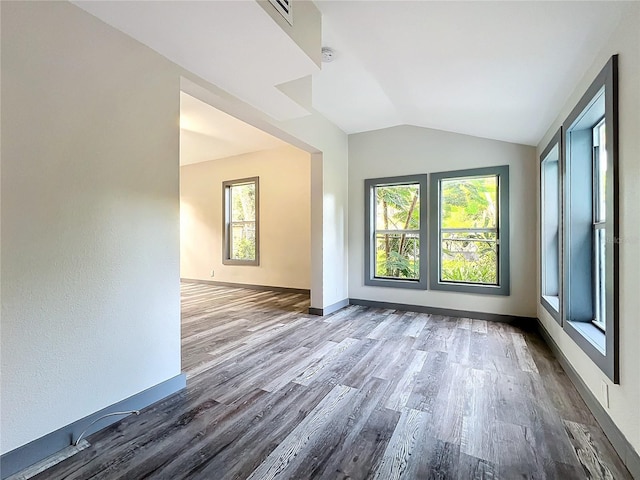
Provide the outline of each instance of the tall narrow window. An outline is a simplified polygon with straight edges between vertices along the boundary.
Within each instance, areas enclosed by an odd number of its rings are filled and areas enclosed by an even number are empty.
[[[259,225],[258,221],[259,201],[259,181],[258,177],[223,182],[224,228],[225,241],[224,242],[223,263],[231,265],[259,265]]]
[[[618,382],[619,366],[617,321],[618,317],[618,246],[619,240],[617,181],[617,56],[613,56],[594,81],[564,123],[564,235],[563,265],[564,289],[564,329],[613,382]]]
[[[365,285],[371,285],[426,289],[426,264],[421,253],[425,250],[426,230],[426,203],[424,197],[426,190],[426,175],[411,176],[366,180],[365,185],[366,224],[365,229],[366,238],[365,245]]]
[[[554,137],[541,156],[541,168],[540,172],[541,188],[541,303],[557,322],[561,323],[560,308],[561,291],[560,258],[561,247],[560,210],[561,206],[560,199],[560,169],[561,129]]]
[[[508,295],[509,289],[508,233],[508,166],[431,174],[431,285],[431,289]]]

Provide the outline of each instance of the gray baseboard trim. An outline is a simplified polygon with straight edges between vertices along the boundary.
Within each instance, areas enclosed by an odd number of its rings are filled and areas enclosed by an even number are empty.
[[[480,320],[485,320],[497,322],[506,322],[506,323],[527,321],[528,322],[534,322],[538,319],[534,317],[527,317],[481,312],[451,309],[427,306],[385,302],[351,298],[353,299],[349,299],[350,304],[371,307],[375,308],[390,309],[423,313],[464,318],[472,318]]]
[[[612,420],[606,411],[570,363],[562,351],[548,332],[538,318],[537,322],[538,330],[571,381],[585,402],[623,462],[633,477],[640,480],[640,456]]]
[[[127,410],[141,410],[161,400],[182,390],[186,387],[186,375],[182,373],[163,382],[100,410],[20,447],[6,453],[0,456],[0,478],[4,479],[50,456],[71,445],[75,440],[90,423],[101,416],[113,412]],[[87,436],[123,419],[123,417],[113,416],[98,421],[90,427],[84,435]]]
[[[337,311],[349,305],[350,303],[350,299],[346,298],[329,306],[322,308],[309,307],[309,314],[321,316],[328,315]]]
[[[237,288],[243,288],[262,291],[272,291],[286,293],[305,294],[310,296],[310,289],[302,289],[289,287],[267,286],[263,285],[247,284],[228,282],[182,278],[179,280],[184,283],[205,284],[220,286],[225,286]]]

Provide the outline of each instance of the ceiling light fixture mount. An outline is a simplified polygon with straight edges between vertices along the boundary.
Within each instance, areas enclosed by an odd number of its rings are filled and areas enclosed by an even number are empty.
[[[329,63],[333,61],[335,57],[334,51],[329,47],[322,47],[322,62],[325,63]]]

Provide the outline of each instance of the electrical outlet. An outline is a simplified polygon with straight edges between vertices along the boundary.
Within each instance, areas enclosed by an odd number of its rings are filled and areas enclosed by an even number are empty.
[[[211,273],[211,275],[209,276],[214,277],[215,272],[212,268]]]
[[[603,405],[607,408],[609,408],[609,392],[608,385],[604,380],[602,381],[601,382],[601,393],[602,401]]]

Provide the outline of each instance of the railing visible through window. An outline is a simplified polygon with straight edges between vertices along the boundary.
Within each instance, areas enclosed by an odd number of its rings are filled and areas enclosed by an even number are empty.
[[[427,223],[427,174],[369,179],[365,180],[365,242],[364,246],[365,260],[365,285],[412,289],[426,289],[428,280],[426,251]]]
[[[408,184],[406,185],[388,185],[375,187],[375,274],[375,278],[394,278],[410,280],[417,280],[419,276],[420,216],[420,184]]]
[[[498,174],[472,177],[444,179],[440,181],[440,282],[446,282],[499,285],[499,264],[498,209],[499,179]]]

